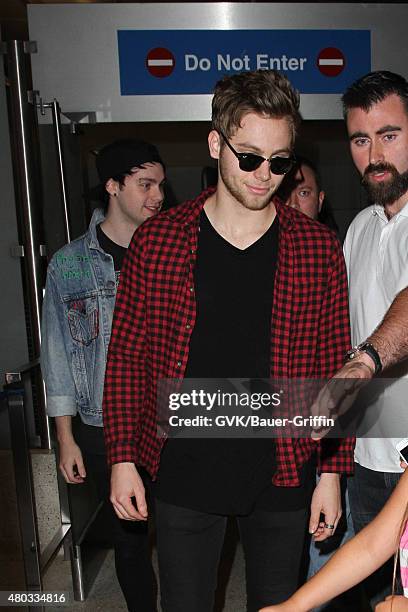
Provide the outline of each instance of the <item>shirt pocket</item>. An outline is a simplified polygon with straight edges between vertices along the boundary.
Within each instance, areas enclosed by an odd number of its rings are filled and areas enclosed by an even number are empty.
[[[70,333],[74,341],[84,346],[88,346],[98,337],[99,331],[99,312],[97,295],[75,299],[69,301],[67,314]]]

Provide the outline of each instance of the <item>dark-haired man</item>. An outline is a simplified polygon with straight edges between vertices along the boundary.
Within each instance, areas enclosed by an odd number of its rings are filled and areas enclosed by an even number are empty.
[[[216,84],[212,107],[212,129],[207,140],[211,157],[218,160],[218,184],[192,200],[143,224],[130,248],[120,281],[108,358],[104,400],[104,417],[108,454],[112,467],[112,501],[118,515],[128,520],[146,520],[148,514],[143,483],[135,467],[145,466],[155,481],[154,488],[162,609],[166,612],[210,612],[213,608],[219,558],[228,514],[237,516],[246,562],[248,610],[253,612],[268,602],[280,602],[296,587],[311,494],[316,480],[311,458],[317,448],[322,476],[312,497],[310,527],[321,540],[333,533],[340,515],[339,472],[349,472],[353,445],[348,439],[336,445],[316,447],[310,439],[173,439],[158,438],[156,403],[159,379],[202,378],[310,378],[327,376],[340,365],[348,340],[347,290],[344,264],[339,244],[326,228],[272,198],[291,165],[295,133],[300,120],[299,97],[286,78],[271,69],[227,76]],[[321,511],[326,520],[319,524]]]
[[[348,231],[344,248],[349,277],[350,293],[350,305],[353,345],[358,346],[373,332],[384,316],[396,295],[408,285],[408,82],[401,76],[384,70],[368,74],[352,85],[342,97],[352,157],[372,205],[361,212],[352,223]],[[399,438],[358,438],[355,454],[356,467],[355,476],[350,485],[350,503],[355,530],[359,531],[376,516],[386,502],[401,474],[400,460],[396,448]],[[408,366],[400,364],[397,371],[389,370],[387,377],[396,379],[381,395],[375,405],[370,405],[370,410],[377,410],[382,419],[393,418],[406,406],[398,406],[406,395],[405,389]],[[361,368],[381,369],[381,361],[374,345],[364,345],[357,350],[354,360],[361,361]],[[384,571],[369,581],[368,588],[374,605],[390,588],[391,567],[388,574]],[[403,438],[408,432],[401,431]]]
[[[348,363],[336,374],[336,378],[370,379],[387,366],[387,378],[396,380],[385,388],[379,398],[367,406],[372,413],[380,415],[378,425],[383,423],[386,431],[387,420],[391,418],[402,424],[406,418],[405,402],[408,362],[397,363],[407,357],[408,349],[406,304],[408,280],[408,82],[400,75],[387,71],[377,71],[365,75],[350,86],[342,98],[352,157],[372,205],[360,212],[351,224],[346,237],[344,250],[349,279],[351,326],[354,349],[350,351]],[[357,439],[355,454],[355,477],[349,481],[350,504],[355,531],[359,531],[377,515],[393,491],[402,471],[396,445],[401,438],[367,438]],[[392,580],[392,563],[365,582],[373,605],[390,592]],[[401,431],[402,437],[407,435],[408,431]]]
[[[284,180],[277,194],[286,204],[298,210],[313,219],[318,220],[321,211],[325,196],[325,192],[321,188],[320,181],[316,167],[306,158],[297,156],[297,162],[295,167],[291,172]]]
[[[96,163],[100,184],[95,190],[104,202],[106,210],[98,209],[94,212],[87,233],[60,249],[49,263],[43,309],[41,362],[47,393],[47,411],[55,420],[59,447],[60,469],[67,483],[78,484],[84,482],[88,473],[95,480],[100,498],[109,498],[109,481],[103,437],[102,400],[105,365],[117,285],[123,260],[129,243],[136,229],[146,220],[160,211],[163,201],[164,165],[156,148],[151,144],[136,140],[120,140],[101,148],[96,158]],[[112,511],[109,531],[113,532],[117,576],[130,612],[153,612],[156,608],[154,598],[154,578],[150,560],[146,525],[142,524],[131,524],[119,520]],[[76,440],[72,430],[72,417],[78,413],[80,418]]]
[[[339,230],[321,183],[320,173],[314,163],[309,159],[305,157],[297,155],[295,167],[284,180],[277,194],[286,204],[293,207],[315,220],[319,221],[337,233]]]

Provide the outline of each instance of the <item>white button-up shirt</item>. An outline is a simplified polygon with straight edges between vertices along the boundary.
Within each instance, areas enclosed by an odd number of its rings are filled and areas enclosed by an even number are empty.
[[[366,339],[375,329],[382,320],[397,293],[408,286],[408,202],[401,211],[388,220],[382,207],[377,205],[370,206],[360,212],[349,227],[344,245],[344,253],[348,272],[352,343],[353,347]],[[401,472],[399,455],[395,449],[396,443],[403,437],[408,437],[408,361],[386,372],[387,378],[397,378],[376,400],[367,406],[368,419],[374,420],[374,415],[378,415],[378,423],[385,434],[390,423],[399,423],[401,427],[401,438],[359,438],[356,443],[355,460],[364,467],[378,471],[391,472]]]

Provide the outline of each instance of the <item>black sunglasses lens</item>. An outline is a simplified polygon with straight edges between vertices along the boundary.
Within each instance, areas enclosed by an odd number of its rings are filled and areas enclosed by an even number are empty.
[[[240,154],[239,161],[239,165],[240,169],[246,172],[251,172],[257,169],[266,159],[253,153],[246,153],[244,154]],[[290,157],[288,158],[276,156],[269,160],[271,172],[276,175],[280,175],[288,173],[294,164],[294,160]]]
[[[293,158],[287,158],[278,156],[270,159],[270,166],[272,174],[280,175],[288,173],[292,167],[294,162]]]
[[[261,164],[265,161],[263,157],[250,153],[240,154],[239,161],[239,166],[242,171],[249,172],[256,170]]]

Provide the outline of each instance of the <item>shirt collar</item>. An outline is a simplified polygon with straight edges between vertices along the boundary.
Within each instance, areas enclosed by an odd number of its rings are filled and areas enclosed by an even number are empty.
[[[216,190],[215,185],[203,191],[197,198],[185,202],[166,211],[165,212],[166,216],[173,221],[182,225],[198,224],[200,215],[206,201]]]
[[[102,208],[97,208],[93,213],[91,219],[88,231],[89,241],[89,247],[98,249],[102,250],[99,244],[97,237],[96,231],[96,227],[105,220],[105,216],[104,212]]]
[[[291,230],[294,226],[297,213],[293,208],[285,204],[279,197],[275,196],[273,199],[273,202],[276,208],[277,215],[280,226],[285,230]]]
[[[399,216],[408,217],[408,199],[407,201],[401,210],[398,214]]]
[[[408,201],[407,201],[401,210],[397,213],[390,219],[386,216],[384,209],[384,207],[378,204],[374,204],[373,209],[373,214],[377,215],[378,216],[383,220],[387,222],[391,221],[392,219],[396,219],[401,216],[404,217],[408,217]]]

